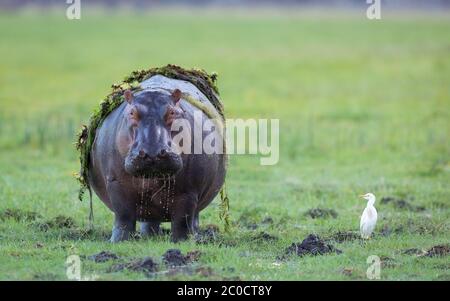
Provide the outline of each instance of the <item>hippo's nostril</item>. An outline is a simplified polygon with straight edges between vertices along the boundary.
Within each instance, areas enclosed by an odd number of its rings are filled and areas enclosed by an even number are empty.
[[[162,158],[160,157],[166,157],[167,155],[168,154],[166,149],[162,149],[158,155],[158,157]]]

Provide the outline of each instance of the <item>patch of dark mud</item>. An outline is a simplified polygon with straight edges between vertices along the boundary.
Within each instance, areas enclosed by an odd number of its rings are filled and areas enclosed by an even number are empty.
[[[218,242],[219,240],[220,231],[218,226],[214,225],[210,224],[212,225],[207,225],[205,228],[201,229],[196,233],[194,238],[196,243],[199,244],[209,244]]]
[[[189,263],[197,262],[200,258],[202,254],[202,252],[198,250],[193,250],[195,251],[191,251],[186,254],[185,258],[188,264]]]
[[[163,254],[162,259],[162,260],[167,267],[177,267],[182,266],[198,261],[201,255],[202,255],[201,251],[197,250],[187,252],[186,256],[184,256],[182,252],[178,249],[169,249]]]
[[[272,217],[268,216],[264,218],[261,222],[261,224],[264,224],[269,225],[274,223],[274,221]]]
[[[271,216],[267,216],[260,220],[256,218],[249,213],[243,213],[239,218],[237,222],[236,221],[237,226],[242,227],[249,230],[255,230],[261,227],[267,227],[274,224],[274,220]]]
[[[289,256],[296,255],[302,257],[306,255],[313,255],[311,256],[323,255],[329,253],[341,254],[343,252],[332,245],[323,240],[318,236],[314,234],[310,234],[309,236],[300,243],[293,243],[292,245],[285,249],[284,254],[276,258],[279,260],[286,260]]]
[[[109,251],[100,251],[102,252],[86,257],[89,259],[97,263],[102,263],[111,260],[115,260],[119,258],[117,255]]]
[[[8,208],[3,210],[0,213],[0,221],[4,221],[8,219],[13,219],[19,222],[22,221],[34,221],[43,217],[38,213],[34,211],[27,211],[15,208]]]
[[[165,265],[169,267],[174,267],[183,266],[187,264],[187,260],[186,258],[179,249],[169,249],[163,254],[162,259]]]
[[[76,223],[74,219],[72,217],[68,217],[63,215],[58,215],[52,219],[45,221],[37,221],[32,225],[36,227],[40,230],[45,232],[51,229],[71,229],[76,227]]]
[[[439,257],[448,256],[450,253],[450,245],[448,244],[444,245],[437,245],[432,247],[428,250],[426,252],[424,255],[424,256],[429,257]]]
[[[273,242],[278,240],[280,239],[276,236],[269,234],[265,232],[259,232],[259,233],[251,238],[251,240],[258,243],[262,243]]]
[[[418,212],[424,211],[427,209],[423,206],[417,206],[410,203],[410,202],[405,199],[393,197],[391,196],[386,196],[388,197],[383,197],[380,202],[382,204],[392,204],[395,208],[399,209],[403,209],[411,211]]]
[[[397,265],[396,261],[392,258],[387,256],[381,256],[380,259],[381,267],[384,268],[392,268],[397,266]]]
[[[331,217],[333,218],[337,218],[338,214],[334,209],[322,208],[312,208],[314,209],[309,209],[309,210],[305,212],[305,216],[308,216],[314,219],[321,218],[327,218]]]
[[[356,232],[352,231],[339,231],[334,233],[330,236],[329,240],[332,240],[338,243],[351,242],[349,241],[359,240],[360,238],[360,234]]]
[[[403,250],[402,250],[401,254],[408,255],[417,255],[417,256],[425,254],[426,253],[422,250],[417,248],[411,248]]]
[[[147,276],[151,276],[151,274],[157,272],[158,270],[158,264],[150,257],[146,257],[141,259],[136,259],[129,262],[113,265],[113,266],[109,268],[108,272],[117,272],[121,271],[126,270],[145,273]]]
[[[233,267],[224,267],[223,266],[222,271],[230,273],[233,273],[237,270]]]

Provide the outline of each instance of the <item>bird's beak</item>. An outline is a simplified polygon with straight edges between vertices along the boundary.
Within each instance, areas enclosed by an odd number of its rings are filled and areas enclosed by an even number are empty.
[[[359,195],[359,198],[364,198],[365,195]]]

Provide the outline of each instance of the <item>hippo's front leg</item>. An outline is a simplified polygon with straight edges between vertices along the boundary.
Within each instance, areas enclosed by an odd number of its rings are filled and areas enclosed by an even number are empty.
[[[114,178],[108,178],[107,183],[107,190],[113,209],[115,216],[115,220],[110,241],[114,243],[117,242],[129,239],[131,234],[135,231],[136,223],[136,210],[134,200],[130,199],[130,193],[127,193],[121,183]]]
[[[173,211],[171,223],[172,237],[171,236],[172,241],[176,242],[187,239],[189,234],[193,234],[195,231],[195,222],[196,212],[198,200],[196,196],[192,194],[185,194],[180,196],[176,199],[174,203],[176,207],[172,209]]]

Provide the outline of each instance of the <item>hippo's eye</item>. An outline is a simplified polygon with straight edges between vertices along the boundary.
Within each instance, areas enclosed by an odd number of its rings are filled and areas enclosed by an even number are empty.
[[[164,117],[165,120],[167,125],[170,126],[174,120],[178,117],[177,111],[172,107],[168,107],[168,108]]]
[[[133,126],[137,126],[138,120],[139,119],[138,116],[137,112],[135,108],[132,108],[129,112],[129,117],[130,125]]]

